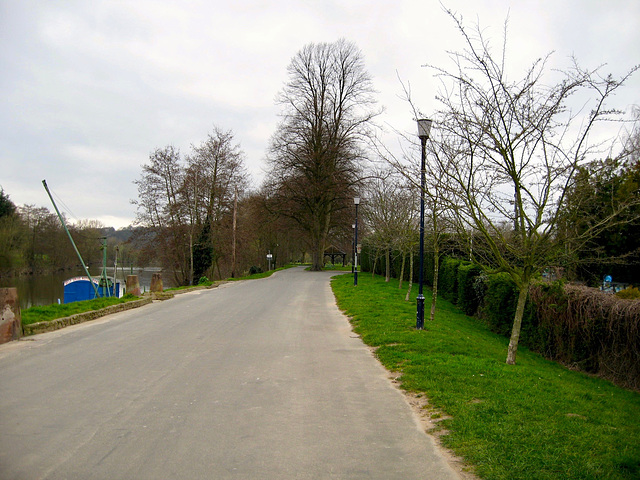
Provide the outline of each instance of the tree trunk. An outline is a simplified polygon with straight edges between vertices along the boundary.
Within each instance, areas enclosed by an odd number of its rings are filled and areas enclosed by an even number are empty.
[[[322,245],[320,243],[316,243],[313,247],[312,256],[312,264],[311,271],[321,271],[323,267],[323,258],[324,254]]]
[[[439,253],[436,249],[434,256],[434,275],[432,293],[432,297],[430,315],[430,321],[434,321],[435,317],[436,304],[438,295],[438,287],[439,265]]]
[[[517,305],[510,341],[508,348],[508,353],[506,363],[510,365],[515,365],[516,361],[516,356],[524,311],[529,288],[529,281],[526,284],[520,287]]]
[[[385,282],[390,282],[390,260],[391,262],[390,249],[386,247],[385,252],[386,269],[385,274]]]
[[[404,271],[406,259],[406,256],[403,251],[401,254],[402,256],[401,269],[399,277],[399,287],[397,288],[401,289],[402,287]]]
[[[236,185],[234,196],[233,218],[232,229],[232,257],[231,278],[235,278],[236,260],[237,262],[236,251],[236,245],[237,223],[237,211],[238,193],[238,189]]]
[[[376,265],[378,257],[377,256],[377,251],[376,253],[374,249],[374,258],[371,273],[372,271],[372,279],[375,277]]]
[[[413,283],[414,258],[414,257],[412,250],[409,254],[410,261],[409,282],[409,286],[405,297],[405,301],[409,301]]]
[[[193,231],[192,227],[189,234],[189,238],[190,260],[190,280],[189,285],[193,285],[194,269],[194,262],[193,241]]]

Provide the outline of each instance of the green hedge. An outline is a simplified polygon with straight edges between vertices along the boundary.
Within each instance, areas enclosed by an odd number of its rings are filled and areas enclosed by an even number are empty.
[[[438,279],[438,294],[454,304],[458,304],[458,270],[463,261],[448,257],[441,258]]]
[[[520,336],[520,344],[540,353],[546,357],[588,372],[599,374],[623,386],[634,388],[640,388],[640,304],[640,300],[624,300],[592,289],[566,286],[559,282],[548,284],[540,282],[531,287],[523,318]],[[481,266],[459,259],[444,257],[440,261],[439,278],[439,295],[457,305],[465,314],[482,319],[493,332],[510,337],[519,292],[514,282],[506,273],[484,274]],[[424,271],[425,284],[431,286],[433,278],[433,255],[426,252]],[[364,247],[361,257],[362,271],[370,271],[372,267],[369,248]],[[392,277],[399,275],[402,259],[397,251],[392,256]],[[385,258],[379,258],[376,267],[376,274],[385,275]],[[417,254],[414,260],[414,282],[418,280],[419,260]],[[408,278],[408,258],[404,278]]]
[[[506,273],[498,273],[486,276],[486,290],[483,300],[482,298],[481,316],[488,324],[493,331],[502,335],[510,335],[517,303],[518,293],[516,285]]]
[[[463,262],[458,268],[458,277],[457,281],[458,287],[457,297],[458,301],[458,305],[466,315],[473,316],[476,312],[483,298],[485,292],[483,288],[479,288],[480,277],[482,273],[482,269],[478,265],[467,262]]]

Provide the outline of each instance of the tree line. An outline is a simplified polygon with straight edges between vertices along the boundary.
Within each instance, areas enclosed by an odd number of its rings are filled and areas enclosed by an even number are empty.
[[[14,276],[26,274],[45,274],[60,271],[76,269],[79,265],[77,256],[57,215],[45,207],[37,207],[33,205],[15,206],[8,193],[0,188],[0,276]],[[116,246],[118,246],[120,262],[132,263],[136,257],[136,246],[126,242],[131,236],[131,230],[117,231],[111,227],[106,227],[96,220],[83,220],[73,223],[69,222],[63,217],[85,262],[91,266],[102,266],[102,238],[108,238],[109,262],[113,262]]]

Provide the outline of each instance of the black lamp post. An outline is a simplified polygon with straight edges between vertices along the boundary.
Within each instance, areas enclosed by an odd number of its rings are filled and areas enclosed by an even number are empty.
[[[360,197],[354,197],[355,211],[355,224],[354,231],[355,229],[354,245],[355,251],[354,260],[355,258],[354,267],[354,286],[357,286],[358,282],[358,206],[360,203]]]
[[[420,222],[419,257],[419,290],[417,300],[417,314],[416,329],[420,330],[424,328],[424,297],[423,292],[424,270],[424,201],[425,197],[426,151],[426,143],[429,137],[432,121],[427,119],[417,119],[418,131],[418,135],[421,141],[421,183]]]
[[[356,247],[355,242],[355,238],[352,242],[352,273],[356,272],[355,271],[354,267],[355,257]],[[352,224],[352,228],[354,231],[354,235],[355,233],[355,224]]]

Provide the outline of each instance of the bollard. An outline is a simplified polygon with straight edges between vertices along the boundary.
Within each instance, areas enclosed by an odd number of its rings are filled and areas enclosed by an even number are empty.
[[[141,296],[141,292],[138,277],[137,275],[128,275],[126,281],[126,293],[131,294],[135,296]]]
[[[18,298],[17,288],[0,288],[0,344],[21,338],[22,334],[21,316]]]
[[[153,293],[159,293],[163,292],[163,285],[161,273],[154,273],[151,280],[150,291]]]

